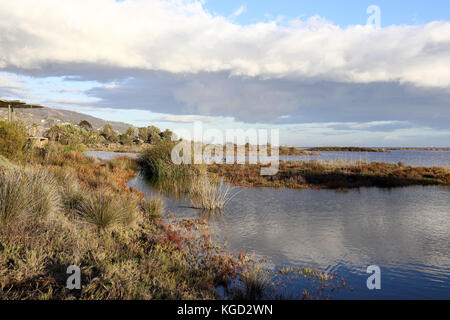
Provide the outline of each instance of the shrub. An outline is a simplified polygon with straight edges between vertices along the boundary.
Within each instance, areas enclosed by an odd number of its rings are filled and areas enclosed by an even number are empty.
[[[27,131],[24,125],[19,122],[0,121],[0,154],[4,156],[9,159],[16,160],[21,159],[23,156],[27,146],[28,136]]]

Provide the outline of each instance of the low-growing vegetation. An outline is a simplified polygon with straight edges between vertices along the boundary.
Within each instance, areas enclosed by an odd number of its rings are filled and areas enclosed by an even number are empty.
[[[11,167],[2,166],[0,170],[0,299],[209,299],[219,297],[217,286],[227,286],[234,279],[240,278],[240,271],[248,260],[245,256],[236,257],[213,244],[209,235],[207,223],[202,220],[167,221],[162,218],[164,207],[162,198],[143,199],[142,193],[126,186],[127,181],[136,175],[137,164],[130,159],[121,158],[106,162],[87,157],[77,151],[65,151],[62,145],[51,143],[44,150],[35,150],[29,162]],[[67,269],[71,265],[80,266],[82,275],[82,290],[70,290],[66,287]]]
[[[432,168],[407,166],[401,163],[393,164],[373,162],[369,163],[361,162],[343,162],[339,161],[331,162],[318,161],[288,162],[280,161],[280,171],[275,176],[260,176],[261,165],[236,165],[216,164],[208,167],[209,172],[224,178],[228,182],[238,186],[257,187],[292,188],[302,189],[307,188],[328,188],[332,189],[366,187],[399,187],[415,185],[450,185],[450,169],[439,167]]]

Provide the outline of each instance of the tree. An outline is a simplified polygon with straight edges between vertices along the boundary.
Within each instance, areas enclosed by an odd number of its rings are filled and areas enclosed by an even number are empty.
[[[155,145],[161,142],[162,140],[160,135],[161,133],[160,129],[154,126],[150,126],[149,128],[148,126],[148,142],[154,145]]]
[[[133,127],[129,127],[126,132],[125,134],[129,137],[133,139],[136,137],[136,129]]]
[[[173,136],[173,132],[171,130],[167,129],[165,131],[160,133],[160,138],[161,136],[162,140],[167,141],[171,141]]]
[[[93,128],[91,124],[86,120],[82,120],[79,124],[79,128],[80,126],[81,128],[86,130],[87,131],[91,131]]]
[[[148,128],[146,127],[142,127],[138,128],[138,135],[139,139],[140,139],[145,142],[149,141],[148,140],[149,135],[148,130]]]
[[[101,134],[107,141],[113,142],[117,142],[118,140],[118,135],[115,130],[114,130],[110,124],[106,124],[103,128]]]
[[[119,135],[119,142],[123,145],[129,145],[133,142],[133,138],[126,134],[123,134]]]

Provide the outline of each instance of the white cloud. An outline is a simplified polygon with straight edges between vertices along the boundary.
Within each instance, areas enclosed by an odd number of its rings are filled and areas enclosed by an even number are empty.
[[[8,74],[4,73],[0,73],[0,97],[3,96],[11,96],[18,97],[16,96],[23,97],[26,93],[26,89],[21,82],[18,76]]]
[[[235,12],[232,12],[234,13],[230,16],[234,17],[237,17],[241,15],[245,12],[246,12],[247,9],[245,5],[240,6]]]
[[[192,123],[197,121],[207,123],[217,120],[217,118],[215,117],[206,116],[190,115],[165,115],[161,117],[153,119],[153,121],[167,122],[184,123]]]
[[[51,65],[55,68],[62,67],[67,72],[76,72],[75,64],[100,65],[107,68],[166,71],[174,73],[227,72],[233,75],[273,78],[295,78],[349,82],[397,81],[423,86],[450,87],[450,22],[435,22],[419,26],[393,26],[379,30],[366,26],[351,26],[343,29],[316,16],[305,21],[295,20],[285,27],[273,22],[241,26],[224,17],[213,15],[205,10],[201,1],[179,0],[131,0],[120,2],[112,0],[38,0],[0,1],[0,68],[24,71],[46,72],[45,68]]]

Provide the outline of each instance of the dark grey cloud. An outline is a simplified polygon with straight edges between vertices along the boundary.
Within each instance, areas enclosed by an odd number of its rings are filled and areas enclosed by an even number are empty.
[[[102,99],[97,106],[125,109],[130,108],[179,115],[197,115],[233,117],[237,120],[249,123],[269,123],[274,124],[348,122],[396,121],[401,123],[374,126],[367,130],[384,131],[413,126],[424,126],[440,129],[450,129],[450,94],[447,89],[418,87],[410,84],[401,84],[397,82],[349,83],[299,79],[263,79],[255,77],[232,77],[226,73],[173,74],[164,72],[148,72],[126,79],[115,88],[98,87],[86,92],[89,96]]]

